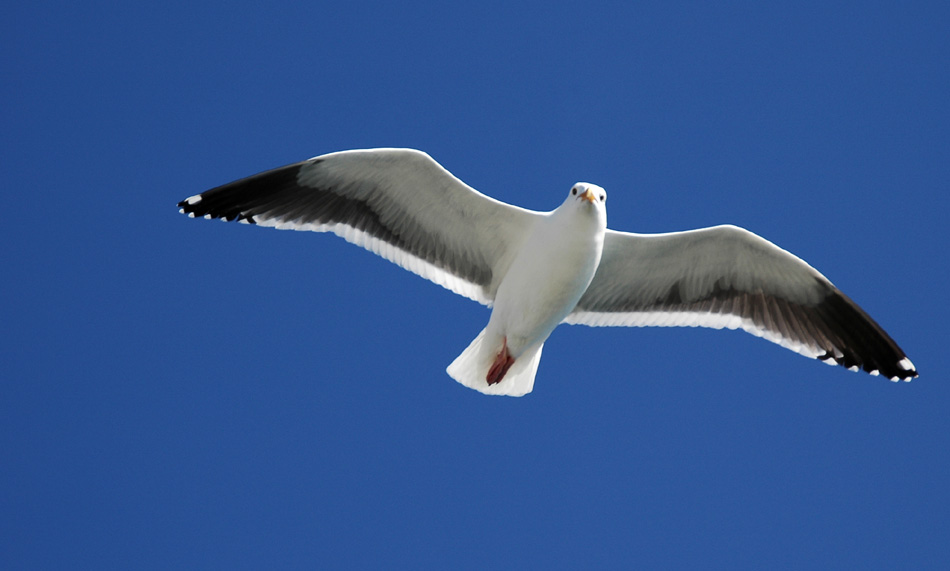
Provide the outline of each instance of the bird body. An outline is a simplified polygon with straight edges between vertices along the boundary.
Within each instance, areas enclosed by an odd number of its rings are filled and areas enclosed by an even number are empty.
[[[544,342],[560,322],[598,326],[695,326],[742,329],[809,357],[901,381],[918,376],[915,367],[888,334],[855,303],[803,260],[746,230],[730,225],[663,234],[637,234],[606,229],[605,190],[590,183],[576,183],[560,207],[544,214],[500,202],[465,185],[423,152],[410,149],[372,149],[331,153],[238,180],[180,201],[183,214],[288,229],[332,232],[454,292],[493,308],[488,324],[446,370],[458,382],[485,393],[519,396],[532,391]]]
[[[558,324],[572,311],[592,280],[601,257],[606,226],[606,212],[602,201],[598,198],[593,202],[581,197],[587,193],[605,197],[604,190],[585,183],[578,183],[576,195],[570,195],[560,207],[538,221],[499,286],[488,328],[507,337],[510,351],[516,358],[522,349],[545,340]]]
[[[485,329],[447,370],[450,376],[465,385],[485,393],[519,396],[531,391],[543,344],[559,323],[572,311],[592,280],[600,261],[606,229],[605,190],[589,183],[577,183],[559,208],[539,218],[531,229],[497,290],[489,322]],[[511,365],[524,361],[525,366],[502,375],[509,380],[490,378],[489,373],[497,358],[505,359],[505,353],[513,359]]]

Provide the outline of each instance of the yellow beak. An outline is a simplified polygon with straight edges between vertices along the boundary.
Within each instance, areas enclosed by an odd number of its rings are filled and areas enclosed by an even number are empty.
[[[582,195],[581,193],[581,198],[588,201],[592,203],[596,203],[596,197],[594,193],[589,189],[587,189]]]

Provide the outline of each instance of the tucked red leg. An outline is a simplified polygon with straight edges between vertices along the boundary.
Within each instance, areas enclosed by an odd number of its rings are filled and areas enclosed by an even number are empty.
[[[507,347],[507,339],[504,338],[501,350],[495,359],[488,372],[486,379],[489,385],[495,384],[501,381],[515,360],[510,354]]]

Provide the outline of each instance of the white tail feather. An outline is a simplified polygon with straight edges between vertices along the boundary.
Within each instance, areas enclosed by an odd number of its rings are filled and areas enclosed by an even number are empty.
[[[482,330],[468,346],[447,368],[447,372],[453,379],[462,384],[485,394],[495,395],[522,396],[532,391],[544,343],[528,349],[516,359],[501,381],[493,385],[488,384],[486,378],[489,370],[502,345],[502,339],[487,339],[487,328]]]

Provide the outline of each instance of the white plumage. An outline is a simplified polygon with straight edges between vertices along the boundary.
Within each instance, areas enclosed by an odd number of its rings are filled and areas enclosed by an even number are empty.
[[[574,308],[593,278],[601,257],[606,226],[605,190],[585,182],[574,185],[563,204],[553,212],[538,216],[532,225],[524,229],[524,237],[511,264],[498,287],[489,323],[466,350],[448,367],[447,372],[460,383],[484,393],[520,396],[531,391],[544,342],[554,329]],[[487,379],[496,357],[506,350],[514,360],[512,367],[499,382],[489,383]]]
[[[494,308],[487,326],[448,368],[449,375],[465,385],[488,394],[522,395],[531,391],[545,340],[560,322],[602,326],[695,326],[742,329],[810,357],[898,380],[917,377],[916,369],[900,348],[867,314],[804,261],[748,231],[733,226],[651,235],[618,232],[606,229],[606,192],[594,184],[576,183],[558,209],[544,214],[499,202],[468,187],[423,152],[407,149],[376,149],[333,153],[255,175],[193,196],[178,204],[184,214],[288,229],[332,232],[454,292]]]

